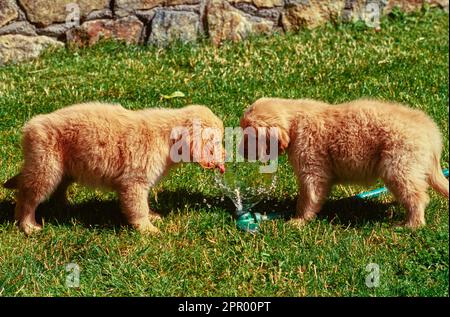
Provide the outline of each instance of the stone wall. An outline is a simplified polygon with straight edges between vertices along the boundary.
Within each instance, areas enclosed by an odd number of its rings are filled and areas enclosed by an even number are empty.
[[[268,34],[275,32],[299,31],[303,28],[312,28],[329,21],[348,21],[362,19],[373,23],[378,16],[390,12],[396,5],[405,11],[419,10],[423,5],[437,6],[448,10],[448,0],[256,0],[0,0],[0,65],[8,62],[25,60],[39,55],[41,51],[50,46],[61,46],[65,45],[81,47],[91,45],[103,38],[111,38],[124,41],[131,44],[152,44],[164,46],[175,40],[186,42],[196,41],[200,37],[209,37],[214,44],[218,45],[225,40],[240,41],[252,34]]]

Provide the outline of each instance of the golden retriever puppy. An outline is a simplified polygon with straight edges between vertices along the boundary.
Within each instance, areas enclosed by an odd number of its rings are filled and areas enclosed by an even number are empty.
[[[207,168],[219,167],[223,170],[223,154],[212,152],[221,144],[220,139],[223,135],[223,122],[204,106],[193,105],[178,109],[149,109],[134,111],[128,110],[118,105],[104,104],[96,102],[69,106],[49,114],[39,115],[31,119],[23,128],[22,144],[24,155],[24,163],[21,172],[3,185],[7,188],[14,188],[18,190],[16,198],[15,218],[20,228],[27,234],[41,229],[35,218],[35,209],[45,198],[54,193],[64,199],[67,187],[74,181],[88,186],[112,189],[118,193],[122,211],[131,225],[142,232],[159,232],[150,220],[160,216],[148,209],[148,197],[149,187],[154,186],[165,174],[171,166],[180,161],[195,161]],[[208,129],[216,131],[205,136],[202,132]],[[190,153],[182,153],[186,148]],[[206,146],[212,142],[216,144]]]
[[[383,180],[388,188],[407,209],[406,226],[415,228],[425,224],[424,212],[429,200],[427,189],[429,184],[445,197],[449,197],[449,183],[442,173],[440,164],[442,141],[438,127],[425,113],[397,104],[373,100],[360,100],[334,105],[306,99],[293,100],[273,98],[261,98],[249,107],[241,119],[241,128],[278,128],[278,143],[280,152],[287,151],[289,160],[294,169],[299,187],[299,194],[295,215],[290,223],[299,225],[313,218],[320,210],[333,184],[346,183],[369,184],[379,178]],[[244,154],[246,144],[243,138]]]

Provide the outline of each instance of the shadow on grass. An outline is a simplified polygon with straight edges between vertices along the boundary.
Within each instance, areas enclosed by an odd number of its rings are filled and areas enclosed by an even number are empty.
[[[123,226],[127,226],[128,224],[120,209],[120,204],[117,199],[111,200],[93,200],[62,206],[51,199],[40,204],[36,211],[36,219],[38,223],[42,223],[42,218],[45,218],[45,223],[56,224],[70,224],[74,222],[81,224],[86,227],[93,227],[115,229],[119,229]],[[170,192],[172,191],[165,191],[158,194],[158,199],[150,198],[149,203],[150,208],[158,213],[163,217],[167,216],[169,213],[184,210],[187,208],[196,210],[200,209],[208,211],[213,207],[220,207],[229,210],[234,210],[233,202],[226,200],[222,201],[214,197],[208,197],[201,194],[184,191]],[[0,224],[14,221],[14,214],[15,202],[10,200],[0,201]],[[206,208],[209,204],[210,208]]]
[[[92,200],[90,201],[64,206],[59,205],[51,201],[47,201],[39,205],[36,211],[36,219],[38,223],[42,223],[42,218],[45,218],[45,223],[56,224],[70,224],[75,222],[87,227],[94,227],[114,229],[119,229],[122,225],[126,225],[126,222],[120,211],[118,201],[102,201]],[[0,203],[0,223],[10,222],[14,221],[14,213],[15,203],[11,201],[4,201]]]
[[[41,204],[36,210],[36,218],[39,223],[43,217],[46,223],[57,224],[70,224],[75,222],[87,227],[118,229],[128,224],[121,212],[118,200],[111,200],[107,201],[93,200],[62,207],[50,200]],[[318,215],[318,219],[324,219],[330,222],[352,227],[361,227],[368,223],[385,222],[391,222],[401,218],[401,215],[394,215],[392,211],[393,203],[385,203],[375,200],[367,200],[350,197],[352,198],[332,199],[327,201]],[[158,199],[150,198],[149,203],[151,208],[165,217],[170,213],[188,209],[208,211],[218,208],[234,213],[235,207],[229,198],[222,200],[216,197],[206,196],[199,193],[193,193],[185,191],[165,191],[158,193]],[[269,200],[254,207],[253,211],[263,213],[274,211],[292,215],[295,210],[296,200],[289,199],[283,201]],[[1,201],[0,206],[0,224],[13,221],[15,203],[11,201]]]
[[[338,199],[328,199],[317,216],[318,219],[323,219],[331,223],[338,223],[345,226],[356,227],[361,227],[369,223],[373,223],[390,222],[401,219],[402,215],[393,213],[393,207],[398,205],[395,202],[385,203],[375,200],[362,199],[353,197]],[[269,201],[263,204],[257,205],[254,209],[255,212],[267,212],[275,209],[280,212],[285,213],[287,219],[295,214],[296,200],[289,199],[282,202],[278,201]]]

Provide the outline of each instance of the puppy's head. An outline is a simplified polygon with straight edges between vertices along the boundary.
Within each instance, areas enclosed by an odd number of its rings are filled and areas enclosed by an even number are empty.
[[[192,161],[199,163],[204,168],[208,169],[219,168],[222,174],[225,170],[224,164],[225,160],[225,151],[223,145],[224,128],[223,123],[211,110],[204,106],[196,105],[193,105],[186,107],[189,122],[191,123],[190,134],[190,153]]]
[[[283,108],[277,101],[277,99],[261,98],[248,108],[240,120],[240,125],[244,132],[239,148],[240,154],[247,159],[251,158],[260,159],[262,155],[273,156],[271,144],[277,143],[277,155],[282,154],[288,147],[290,142],[289,131],[289,120]],[[262,137],[266,140],[261,140]]]

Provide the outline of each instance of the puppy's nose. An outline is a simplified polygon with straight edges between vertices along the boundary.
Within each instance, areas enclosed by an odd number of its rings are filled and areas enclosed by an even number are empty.
[[[218,164],[217,163],[217,168],[219,168],[220,173],[223,174],[225,173],[225,165],[222,163]]]

